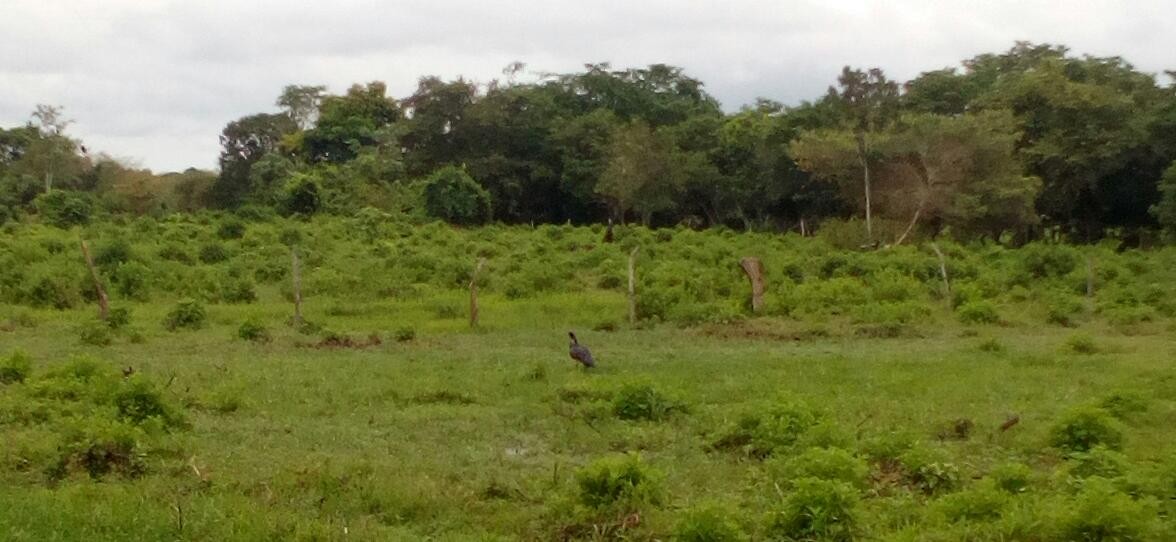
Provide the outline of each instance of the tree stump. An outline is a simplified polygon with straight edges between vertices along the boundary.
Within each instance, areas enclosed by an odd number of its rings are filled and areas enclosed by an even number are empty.
[[[763,266],[761,260],[755,257],[745,257],[740,260],[740,265],[748,276],[752,291],[751,304],[753,313],[758,313],[763,309],[765,287]]]

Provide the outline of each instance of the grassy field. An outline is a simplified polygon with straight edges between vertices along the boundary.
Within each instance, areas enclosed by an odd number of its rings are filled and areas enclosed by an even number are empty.
[[[524,300],[484,297],[481,329],[468,330],[460,293],[413,302],[307,303],[308,317],[365,343],[372,332],[382,343],[351,348],[327,346],[282,324],[291,310],[276,292],[263,291],[257,304],[212,306],[201,330],[169,332],[160,327],[170,304],[136,304],[130,311],[143,336],[100,348],[79,343],[76,328],[92,316],[90,308],[67,311],[7,309],[12,316],[0,352],[20,348],[34,361],[32,377],[0,388],[0,412],[43,375],[77,357],[90,357],[113,374],[128,365],[185,416],[184,428],[152,433],[139,475],[93,477],[76,471],[49,478],[35,458],[59,453],[52,430],[0,418],[0,538],[7,540],[383,540],[733,539],[1034,540],[1171,540],[1176,477],[1176,349],[1172,325],[1162,320],[1136,329],[1131,336],[1094,321],[1076,329],[1038,326],[961,326],[945,311],[901,338],[858,337],[851,327],[772,318],[682,328],[666,325],[592,331],[604,315],[624,315],[624,296],[606,292],[546,295]],[[1100,404],[1120,415],[1122,456],[1102,448],[1077,460],[1053,444],[1053,431],[1072,408]],[[799,481],[797,458],[814,449],[845,449],[858,463],[850,462],[844,485],[816,490],[815,503],[842,512],[821,521],[819,512],[788,515],[810,488]],[[773,411],[781,403],[815,418],[766,450],[731,437],[741,418]],[[607,466],[628,465],[642,474],[602,504],[586,497],[587,475],[602,458]],[[585,372],[567,357],[565,331],[574,328],[599,359],[599,369]],[[646,384],[655,391],[649,419],[622,419],[619,397],[648,399]],[[273,335],[269,343],[237,339],[240,321],[264,322]],[[412,325],[415,337],[398,342],[397,330]],[[1003,432],[999,426],[1014,415],[1020,422]]]
[[[1113,243],[1079,247],[1040,242],[1021,248],[942,241],[862,252],[854,223],[826,225],[818,238],[718,230],[617,228],[615,243],[602,243],[602,228],[545,225],[460,229],[438,224],[406,224],[369,211],[352,218],[244,220],[216,214],[119,219],[63,230],[32,223],[8,223],[0,233],[0,540],[606,540],[1167,541],[1176,533],[1176,248],[1118,251]],[[752,315],[738,258],[761,257],[768,286],[763,313]],[[97,320],[92,279],[77,248],[79,239],[90,241],[97,273],[111,294],[111,319]],[[301,254],[306,325],[292,326],[291,246]],[[466,284],[482,258],[480,327],[469,327]],[[638,248],[636,325],[627,324],[626,260]],[[574,329],[600,362],[586,371],[568,358],[568,331]]]

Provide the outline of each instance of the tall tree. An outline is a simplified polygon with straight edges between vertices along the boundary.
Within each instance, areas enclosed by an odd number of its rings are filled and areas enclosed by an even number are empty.
[[[672,207],[681,184],[674,174],[671,162],[671,146],[665,137],[656,133],[645,122],[635,121],[621,127],[614,133],[608,154],[608,163],[595,190],[611,206],[613,217],[624,224],[626,215],[631,212],[637,213],[643,224],[649,225],[654,213]]]
[[[867,233],[867,238],[872,240],[871,172],[870,159],[872,134],[885,128],[893,119],[898,111],[899,90],[896,83],[887,79],[884,73],[879,68],[872,68],[867,71],[852,69],[846,65],[838,79],[838,88],[830,87],[827,94],[827,99],[839,107],[852,131],[855,143],[857,160],[862,175]]]
[[[230,208],[241,204],[253,191],[250,174],[252,166],[266,154],[277,152],[284,136],[296,130],[295,122],[286,114],[267,114],[263,113],[248,116],[229,123],[222,132],[220,139],[222,149],[219,160],[221,172],[211,190],[211,197],[215,205],[224,208]]]
[[[306,130],[312,127],[317,119],[320,104],[324,96],[327,87],[320,85],[287,85],[275,102],[294,122],[300,130]]]

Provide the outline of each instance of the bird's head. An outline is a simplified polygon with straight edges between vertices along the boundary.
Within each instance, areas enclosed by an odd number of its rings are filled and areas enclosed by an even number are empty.
[[[578,343],[577,339],[574,333],[575,332],[570,331],[569,330],[568,335],[573,343]]]

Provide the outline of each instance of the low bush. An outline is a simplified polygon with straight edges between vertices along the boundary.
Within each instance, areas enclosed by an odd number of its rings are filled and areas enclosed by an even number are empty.
[[[739,524],[731,516],[729,512],[716,506],[701,506],[685,511],[676,526],[673,535],[673,540],[680,542],[739,542],[747,539]]]
[[[844,482],[811,478],[804,478],[794,482],[794,487],[784,500],[780,509],[774,513],[767,532],[772,536],[790,540],[823,540],[839,542],[855,540],[858,535],[861,516],[859,492],[850,484]]]
[[[789,448],[821,420],[821,415],[803,403],[788,401],[784,401],[770,406],[759,412],[744,415],[713,444],[715,449],[740,450],[753,457],[764,458]]]
[[[259,343],[267,343],[271,341],[272,337],[268,328],[258,321],[250,319],[243,322],[238,328],[237,333],[237,337],[243,340]]]
[[[987,521],[999,519],[1009,503],[1009,494],[990,482],[981,482],[963,491],[943,497],[938,503],[939,508],[951,522],[971,521]]]
[[[663,420],[678,412],[684,411],[685,407],[680,403],[670,398],[650,385],[642,383],[630,383],[621,387],[614,396],[612,404],[614,415],[623,420],[639,420],[656,421]]]
[[[1092,354],[1096,353],[1100,350],[1092,337],[1086,334],[1075,334],[1068,338],[1065,343],[1066,349],[1073,353],[1084,354]]]
[[[107,346],[113,343],[113,335],[110,326],[104,321],[94,320],[83,323],[79,330],[79,336],[82,343],[87,345],[96,346]]]
[[[178,302],[176,306],[169,312],[164,321],[165,328],[171,331],[183,329],[195,330],[203,327],[207,317],[206,312],[202,304],[192,299],[185,299]]]
[[[971,324],[992,324],[999,322],[999,316],[994,305],[987,301],[970,301],[957,308],[957,315],[961,322]]]
[[[229,252],[222,244],[216,243],[209,243],[202,246],[199,251],[198,257],[201,262],[207,264],[214,264],[226,261],[230,258]]]
[[[860,489],[865,487],[868,480],[869,468],[865,461],[848,451],[838,448],[814,448],[808,449],[797,455],[770,459],[766,466],[773,479],[784,485],[788,485],[798,480],[806,478],[843,482]]]
[[[1136,500],[1115,488],[1111,482],[1100,478],[1093,478],[1087,482],[1071,505],[1066,507],[1060,518],[1056,520],[1057,540],[1104,541],[1136,541],[1153,540],[1158,531],[1158,515],[1153,502],[1148,500]]]
[[[31,375],[32,369],[32,365],[31,358],[21,350],[18,350],[13,352],[7,357],[0,361],[0,384],[16,384],[24,382]]]
[[[576,482],[579,489],[579,501],[586,506],[596,509],[619,507],[626,509],[634,509],[642,504],[649,503],[656,504],[660,499],[660,482],[661,474],[649,467],[635,453],[599,459],[576,472]]]
[[[1095,407],[1077,407],[1065,414],[1051,430],[1049,444],[1066,452],[1086,452],[1100,445],[1112,450],[1120,450],[1123,442],[1123,431],[1119,422],[1108,411]]]

